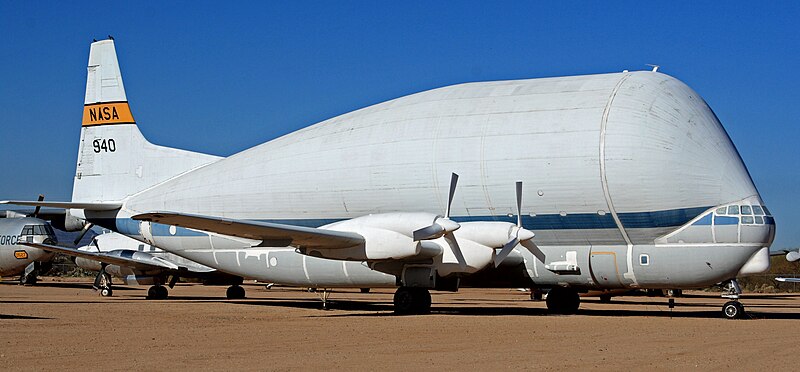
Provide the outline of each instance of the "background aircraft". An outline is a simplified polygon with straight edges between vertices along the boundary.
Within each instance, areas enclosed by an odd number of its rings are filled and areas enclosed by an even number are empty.
[[[33,247],[24,245],[23,243],[33,243],[56,244],[57,240],[55,233],[50,225],[42,219],[30,217],[20,217],[10,216],[13,218],[0,218],[0,277],[20,275],[20,283],[25,284],[36,284],[38,274],[49,270],[52,253]]]
[[[765,271],[769,266],[768,248],[774,237],[774,219],[764,205],[742,160],[716,116],[697,93],[673,77],[651,71],[455,85],[403,97],[327,120],[224,159],[149,144],[139,132],[128,105],[112,39],[91,45],[81,139],[71,202],[12,202],[18,204],[70,208],[69,215],[119,232],[220,270],[275,283],[321,287],[398,287],[394,305],[400,313],[429,311],[430,289],[457,290],[460,285],[532,287],[549,287],[548,308],[557,313],[572,313],[579,307],[579,290],[641,288],[692,288],[728,283],[728,297],[739,298],[736,277]],[[733,300],[723,306],[725,315],[734,319],[744,313],[742,305]],[[457,188],[457,178],[449,173],[459,173],[466,183]],[[482,273],[480,281],[469,281],[475,273]]]
[[[102,296],[113,296],[112,276],[120,278],[125,285],[152,285],[148,291],[147,299],[165,299],[169,296],[166,285],[172,288],[180,278],[196,278],[209,285],[230,285],[226,293],[228,299],[240,299],[245,297],[245,291],[240,285],[243,278],[227,274],[169,253],[117,233],[104,233],[94,237],[88,245],[77,248],[72,248],[43,243],[25,243],[28,247],[65,254],[74,257],[76,265],[84,269],[99,272],[93,285]]]

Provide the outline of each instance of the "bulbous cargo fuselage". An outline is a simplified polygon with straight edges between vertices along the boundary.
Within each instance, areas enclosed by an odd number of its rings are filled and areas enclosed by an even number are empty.
[[[657,72],[629,72],[612,74],[463,84],[432,90],[385,102],[313,125],[167,181],[126,199],[123,215],[162,210],[241,219],[262,220],[315,227],[368,214],[396,212],[444,212],[450,172],[461,175],[451,214],[456,221],[516,221],[514,181],[524,181],[522,226],[536,233],[535,241],[548,256],[543,263],[525,250],[516,251],[518,268],[500,268],[534,284],[591,287],[698,287],[734,277],[755,255],[761,258],[774,237],[774,221],[767,213],[742,159],[719,121],[700,96],[679,80]],[[220,262],[235,262],[241,275],[279,282],[288,280],[295,265],[282,272],[269,261],[278,251],[250,251],[245,260],[221,251],[209,254],[215,247],[228,248],[230,244],[201,235],[170,243],[173,234],[148,231],[158,246],[229,272]],[[576,264],[578,271],[552,270],[554,263]],[[361,286],[367,280],[348,278],[338,282]],[[306,275],[295,284],[322,285]],[[210,247],[205,253],[184,251],[188,247]],[[135,227],[126,226],[130,235],[138,234]],[[253,269],[244,268],[253,259]],[[757,261],[750,270],[760,269]]]

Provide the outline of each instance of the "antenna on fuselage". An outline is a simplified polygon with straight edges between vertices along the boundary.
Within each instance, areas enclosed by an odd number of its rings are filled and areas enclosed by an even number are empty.
[[[657,72],[660,66],[661,65],[647,64],[645,65],[651,67],[652,67],[652,72]]]

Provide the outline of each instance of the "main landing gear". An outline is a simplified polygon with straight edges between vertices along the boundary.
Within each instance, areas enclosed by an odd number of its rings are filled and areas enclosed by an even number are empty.
[[[431,304],[431,296],[429,290],[425,288],[409,287],[399,287],[394,296],[394,313],[401,315],[422,314],[426,314],[430,312]]]
[[[580,297],[578,293],[575,289],[563,287],[553,287],[548,293],[546,300],[546,304],[549,312],[556,314],[573,314],[577,312],[580,304]]]
[[[246,297],[246,293],[244,288],[238,285],[231,285],[226,291],[226,295],[227,299],[245,299]]]
[[[743,304],[738,301],[742,292],[742,291],[736,279],[732,279],[725,284],[722,295],[723,298],[727,298],[732,300],[725,303],[722,308],[723,315],[728,319],[741,319],[746,317],[746,312]]]

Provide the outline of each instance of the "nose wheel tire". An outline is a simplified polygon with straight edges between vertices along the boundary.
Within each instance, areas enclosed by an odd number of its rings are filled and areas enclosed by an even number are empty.
[[[236,285],[232,285],[234,286],[231,286],[227,289],[226,294],[227,299],[242,299],[246,298],[246,295],[245,290],[243,287]]]
[[[425,314],[430,312],[431,302],[430,292],[426,288],[399,287],[394,296],[394,312],[399,315]]]
[[[740,302],[736,301],[729,301],[724,304],[722,308],[723,314],[727,319],[742,319],[745,315],[745,311],[744,307]]]

